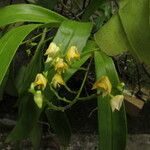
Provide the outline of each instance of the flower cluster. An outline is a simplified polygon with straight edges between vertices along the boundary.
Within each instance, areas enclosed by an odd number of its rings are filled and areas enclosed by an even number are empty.
[[[80,58],[80,55],[78,51],[76,46],[72,46],[68,49],[66,54],[65,57],[61,57],[60,50],[61,50],[59,46],[56,45],[56,43],[52,42],[49,46],[47,50],[46,51],[45,55],[47,56],[46,62],[44,63],[49,63],[54,66],[54,69],[56,72],[51,82],[54,88],[56,88],[60,86],[61,85],[65,85],[65,83],[63,79],[62,74],[66,72],[65,71],[69,68],[69,66],[71,63],[73,61]]]
[[[80,57],[80,55],[78,51],[76,46],[73,46],[69,47],[65,56],[61,56],[60,49],[60,47],[55,44],[57,43],[51,42],[49,46],[44,55],[47,56],[45,63],[53,67],[55,71],[55,73],[51,81],[52,86],[56,89],[56,88],[62,86],[60,85],[65,85],[65,81],[63,79],[62,75],[69,67],[71,63],[75,60],[79,59]],[[38,107],[41,108],[42,108],[43,100],[43,95],[42,93],[46,87],[47,83],[47,77],[41,73],[40,73],[38,74],[37,74],[34,82],[32,82],[29,90],[34,96],[34,100]]]
[[[102,91],[102,95],[104,96],[109,95],[111,97],[110,104],[111,108],[113,112],[116,110],[118,110],[119,111],[122,105],[124,97],[123,95],[118,95],[114,96],[111,94],[112,90],[112,85],[108,77],[106,76],[101,76],[93,85],[92,89],[98,89]]]

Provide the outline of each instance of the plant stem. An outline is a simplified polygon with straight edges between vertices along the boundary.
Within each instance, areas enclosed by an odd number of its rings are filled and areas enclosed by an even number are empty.
[[[51,86],[50,84],[50,87],[52,91],[53,91],[57,98],[63,101],[65,100],[66,101],[64,102],[69,102],[69,104],[63,107],[54,105],[54,103],[53,105],[51,101],[50,103],[47,99],[46,102],[48,105],[50,110],[51,109],[59,111],[63,111],[63,112],[71,107],[79,100],[80,100],[80,101],[84,99],[85,101],[86,97],[82,98],[79,97],[82,91],[87,78],[90,67],[90,66],[92,62],[93,56],[90,60],[89,64],[88,65],[87,70],[85,74],[84,78],[78,93],[75,98],[71,101],[67,100],[67,101],[66,100],[65,98],[61,98]],[[87,96],[87,100],[91,99],[97,96],[94,95],[96,94],[92,95],[88,97]]]
[[[51,37],[46,39],[44,42],[45,43],[50,40],[54,38],[53,36]]]
[[[43,28],[45,29],[43,30],[41,40],[40,40],[38,45],[36,49],[36,51],[41,48],[44,42],[44,40],[46,36],[47,28]]]
[[[44,33],[41,33],[33,37],[32,38],[25,41],[20,44],[22,45],[33,40],[34,40],[42,35]],[[51,30],[50,28],[49,30],[45,31],[47,32]]]
[[[100,95],[98,94],[92,94],[92,95],[85,97],[79,97],[78,100],[83,101],[92,100],[90,99],[98,98],[96,97]]]
[[[68,109],[75,104],[78,100],[83,88],[87,78],[90,67],[90,66],[92,62],[92,57],[88,65],[87,70],[86,72],[82,83],[78,93],[74,100],[73,101],[72,100],[70,104],[64,107],[64,110],[67,110]]]
[[[67,100],[65,97],[63,98],[59,96],[59,95],[54,89],[51,85],[52,84],[49,85],[51,90],[59,100],[66,102],[66,103],[70,103],[72,101]]]
[[[72,91],[66,84],[64,85],[65,87],[70,93],[77,94],[77,92],[76,91]]]
[[[64,112],[64,107],[58,106],[60,107],[53,105],[55,104],[51,104],[53,103],[48,101],[49,100],[45,100],[49,107],[49,109],[54,109],[52,110],[60,111]]]

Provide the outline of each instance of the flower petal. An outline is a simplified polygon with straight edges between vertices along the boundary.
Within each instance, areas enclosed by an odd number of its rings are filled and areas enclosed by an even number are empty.
[[[47,50],[46,49],[46,53],[43,55],[47,55],[52,57],[56,55],[54,54],[57,54],[60,49],[54,42],[51,42]]]
[[[51,83],[53,84],[54,88],[56,88],[60,86],[61,85],[65,85],[65,83],[61,75],[57,73],[56,73],[52,79],[52,82]]]
[[[69,68],[68,67],[67,63],[65,63],[63,59],[58,57],[55,62],[54,64],[55,68],[55,70],[59,73],[63,72],[63,74],[65,70]]]
[[[111,106],[113,113],[116,109],[117,110],[119,111],[122,105],[124,97],[123,95],[117,95],[113,97],[110,101]]]
[[[78,51],[76,46],[71,46],[68,50],[66,54],[66,60],[69,62],[75,59],[79,59],[80,57],[80,55]]]
[[[43,91],[45,89],[47,84],[47,79],[42,75],[44,74],[40,73],[38,75],[37,73],[34,83],[33,81],[34,85],[34,86],[38,86],[42,88]]]
[[[108,77],[107,76],[103,76],[101,77],[100,78],[100,79],[94,83],[94,84],[92,88],[93,89],[99,89],[103,91],[105,94],[106,92],[106,95],[111,93],[112,87],[111,83]]]

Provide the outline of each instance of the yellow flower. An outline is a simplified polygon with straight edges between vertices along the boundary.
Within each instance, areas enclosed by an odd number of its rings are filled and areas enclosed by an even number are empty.
[[[103,91],[103,94],[104,96],[111,93],[112,87],[112,86],[108,77],[106,76],[102,76],[99,80],[95,82],[92,88],[93,89],[99,89]]]
[[[64,74],[64,72],[68,67],[67,63],[65,63],[63,59],[58,57],[58,59],[57,57],[54,63],[55,70],[59,73],[63,72]]]
[[[34,100],[38,107],[41,108],[42,108],[43,101],[43,97],[41,91],[39,90],[38,89],[34,95]]]
[[[57,54],[60,49],[54,42],[51,42],[47,50],[46,49],[46,53],[43,55],[48,55],[49,57],[53,57]]]
[[[52,79],[52,82],[51,83],[53,84],[54,88],[60,87],[60,85],[65,85],[65,83],[61,75],[57,73],[56,73]]]
[[[115,109],[119,111],[122,105],[124,97],[123,95],[118,95],[114,96],[110,101],[110,103],[113,113],[115,110]]]
[[[42,88],[42,90],[44,90],[47,84],[47,79],[43,76],[44,75],[40,73],[38,74],[37,74],[34,82],[33,83],[35,88],[37,85],[38,88]]]
[[[78,51],[76,46],[71,46],[67,52],[66,55],[66,60],[69,62],[74,59],[79,59],[80,57],[80,55]]]

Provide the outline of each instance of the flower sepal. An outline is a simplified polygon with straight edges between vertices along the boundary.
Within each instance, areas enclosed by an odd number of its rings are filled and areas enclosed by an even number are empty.
[[[51,83],[55,89],[58,87],[60,87],[60,85],[65,85],[65,83],[61,75],[61,74],[56,73],[52,79],[52,82]]]
[[[124,97],[123,95],[115,95],[117,96],[112,96],[112,100],[111,98],[110,103],[112,111],[113,113],[116,109],[117,110],[119,111],[122,105]]]
[[[102,95],[105,96],[111,93],[112,87],[111,83],[108,77],[107,76],[103,76],[99,78],[100,79],[96,81],[93,86],[92,89],[97,89],[101,91],[102,91]]]

